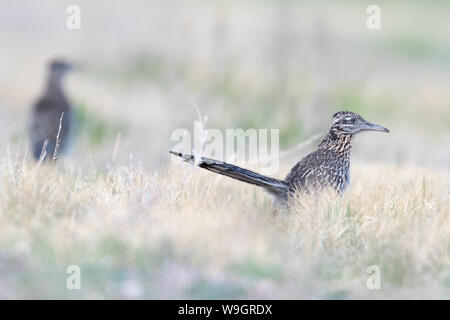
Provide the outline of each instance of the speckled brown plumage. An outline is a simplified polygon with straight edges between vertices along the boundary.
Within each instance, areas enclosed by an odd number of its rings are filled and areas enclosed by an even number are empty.
[[[325,187],[331,187],[341,194],[347,189],[350,183],[350,157],[352,145],[352,139],[355,134],[364,131],[376,131],[389,132],[389,130],[381,126],[367,122],[358,114],[348,111],[342,111],[333,115],[333,123],[327,135],[318,146],[316,150],[304,157],[294,165],[284,180],[275,179],[256,173],[252,171],[212,159],[204,158],[197,162],[199,167],[252,184],[263,187],[267,191],[275,196],[275,204],[282,204],[288,199],[289,195],[298,190],[304,191],[319,190]],[[194,156],[171,151],[172,154],[182,157],[187,162],[194,164]]]
[[[33,156],[37,161],[42,155],[47,159],[52,159],[55,150],[57,137],[59,131],[59,145],[57,151],[59,155],[64,152],[68,144],[69,134],[72,124],[72,113],[70,104],[63,91],[62,81],[65,74],[70,69],[70,65],[63,61],[55,60],[50,63],[48,67],[48,74],[44,92],[33,106],[29,126],[29,138]],[[62,114],[61,130],[59,130],[60,122]]]

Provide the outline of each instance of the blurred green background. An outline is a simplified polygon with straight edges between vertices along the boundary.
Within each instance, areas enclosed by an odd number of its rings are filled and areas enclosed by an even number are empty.
[[[208,119],[207,128],[280,128],[281,149],[288,149],[315,134],[327,130],[333,112],[343,109],[359,112],[368,120],[381,123],[392,130],[389,138],[379,135],[367,135],[355,146],[356,160],[368,161],[410,162],[449,167],[450,81],[450,4],[446,1],[377,1],[381,11],[381,30],[369,30],[366,26],[368,1],[160,1],[77,1],[81,11],[81,30],[66,29],[68,1],[21,1],[3,2],[0,14],[0,92],[1,146],[20,142],[24,145],[26,138],[26,120],[30,105],[42,88],[46,62],[53,57],[64,57],[83,65],[83,70],[68,77],[66,87],[78,114],[78,138],[70,159],[88,165],[87,152],[92,162],[101,168],[110,159],[117,135],[122,134],[117,161],[126,162],[131,158],[148,167],[156,167],[168,162],[167,151],[174,143],[170,141],[170,133],[177,128],[193,129],[193,121],[197,118],[193,100]],[[288,166],[297,159],[287,159]]]

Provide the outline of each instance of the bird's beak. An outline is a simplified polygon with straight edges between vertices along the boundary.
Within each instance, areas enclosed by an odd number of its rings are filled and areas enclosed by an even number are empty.
[[[362,127],[362,130],[375,131],[377,131],[389,133],[390,131],[386,128],[380,125],[375,124],[366,122]]]

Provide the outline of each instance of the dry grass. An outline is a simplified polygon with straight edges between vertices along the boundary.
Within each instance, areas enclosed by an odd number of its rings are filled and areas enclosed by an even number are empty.
[[[2,298],[112,298],[404,298],[449,298],[450,262],[449,173],[419,167],[371,166],[355,165],[353,169],[353,186],[343,199],[331,193],[300,198],[293,202],[290,213],[272,214],[270,197],[259,189],[183,165],[178,165],[152,172],[129,166],[115,168],[103,175],[84,174],[62,165],[53,168],[39,167],[27,162],[2,161],[0,172],[0,289]],[[69,291],[65,287],[67,265],[78,264],[82,271],[82,290]],[[382,290],[368,290],[366,286],[366,268],[370,265],[379,265],[382,275]]]

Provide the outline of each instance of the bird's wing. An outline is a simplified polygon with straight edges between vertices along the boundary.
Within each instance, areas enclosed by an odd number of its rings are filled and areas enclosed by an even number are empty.
[[[348,164],[346,160],[338,159],[330,153],[322,150],[317,150],[314,152],[309,154],[300,160],[290,171],[284,180],[294,188],[302,190],[319,189],[330,186],[336,189],[340,192],[343,192],[348,185],[349,181]]]
[[[318,187],[326,182],[326,178],[327,174],[326,166],[323,165],[326,160],[326,155],[318,151],[311,153],[304,157],[294,165],[288,174],[285,179],[286,182],[298,189],[313,187]]]

